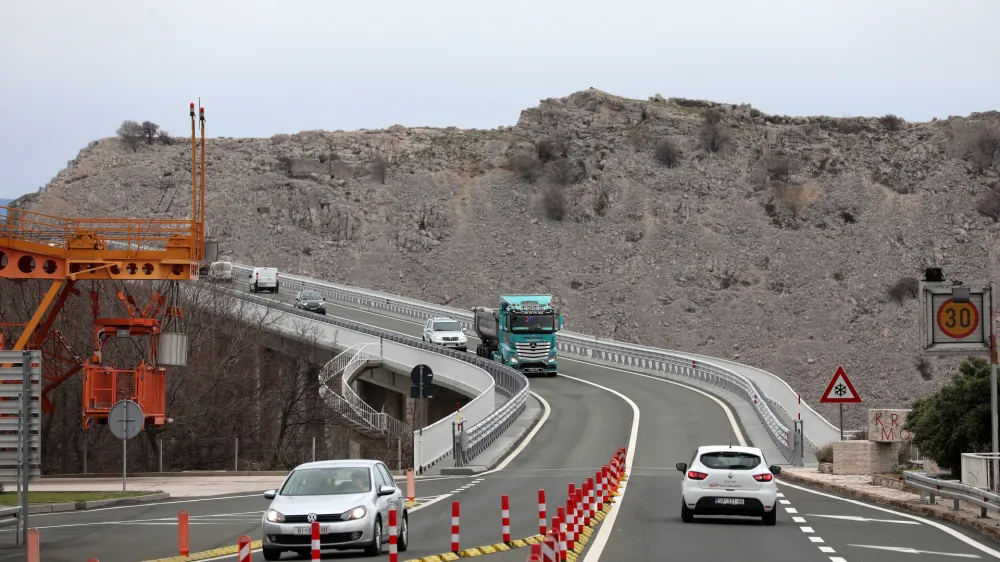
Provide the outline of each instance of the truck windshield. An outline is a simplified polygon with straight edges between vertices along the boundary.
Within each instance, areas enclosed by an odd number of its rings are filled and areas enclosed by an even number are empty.
[[[510,331],[533,333],[542,333],[551,332],[554,328],[554,315],[511,315],[509,320],[510,324]]]

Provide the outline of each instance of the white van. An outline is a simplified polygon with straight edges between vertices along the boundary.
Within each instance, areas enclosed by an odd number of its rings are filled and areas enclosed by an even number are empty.
[[[209,280],[213,282],[229,282],[233,281],[233,270],[231,262],[223,261],[217,261],[210,264],[209,275]]]
[[[269,267],[255,267],[250,274],[249,285],[250,291],[256,293],[262,290],[267,290],[273,293],[279,293],[278,271],[277,268]]]

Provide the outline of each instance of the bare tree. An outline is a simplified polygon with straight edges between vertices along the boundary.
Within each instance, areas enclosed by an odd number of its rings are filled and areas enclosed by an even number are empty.
[[[137,151],[138,145],[144,136],[143,126],[134,121],[127,120],[122,122],[117,131],[117,135],[124,144],[135,152]]]

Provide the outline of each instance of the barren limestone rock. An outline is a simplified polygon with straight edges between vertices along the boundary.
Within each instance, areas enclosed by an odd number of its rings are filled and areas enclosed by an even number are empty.
[[[459,307],[495,304],[500,293],[546,291],[558,296],[568,329],[648,345],[737,359],[783,376],[808,401],[828,416],[837,411],[815,404],[839,364],[845,367],[869,407],[901,407],[937,388],[958,359],[934,359],[937,379],[924,380],[914,367],[919,335],[916,301],[890,299],[887,289],[903,277],[920,277],[925,266],[942,266],[949,279],[997,278],[998,198],[983,199],[997,176],[996,112],[924,123],[907,123],[892,119],[771,116],[749,106],[653,96],[647,101],[630,100],[591,89],[524,109],[515,125],[489,130],[435,129],[395,125],[384,131],[311,131],[262,139],[210,139],[207,156],[207,231],[218,239],[224,257]],[[188,217],[190,205],[190,145],[142,145],[133,153],[113,138],[92,142],[42,191],[17,202],[30,210],[72,216]],[[845,409],[860,428],[864,408]]]

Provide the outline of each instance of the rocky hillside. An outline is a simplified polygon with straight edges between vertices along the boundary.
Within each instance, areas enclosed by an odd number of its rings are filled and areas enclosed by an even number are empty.
[[[952,360],[918,361],[918,309],[909,289],[925,266],[940,265],[950,278],[970,280],[998,274],[996,255],[1000,195],[996,193],[999,136],[996,112],[924,123],[906,123],[897,118],[784,117],[764,114],[750,106],[653,97],[646,101],[625,99],[590,89],[522,111],[516,125],[480,130],[393,127],[377,131],[311,131],[262,139],[210,139],[207,158],[208,226],[228,258],[460,307],[494,304],[503,292],[550,292],[561,297],[569,329],[627,341],[736,359],[783,375],[809,402],[816,402],[838,364],[843,364],[869,405],[902,406],[937,387],[952,371]],[[190,211],[190,144],[183,142],[133,145],[113,137],[90,143],[43,191],[16,202],[27,209],[68,216],[186,217]],[[848,416],[861,415],[861,408],[847,408]],[[166,126],[183,132],[186,122]]]

